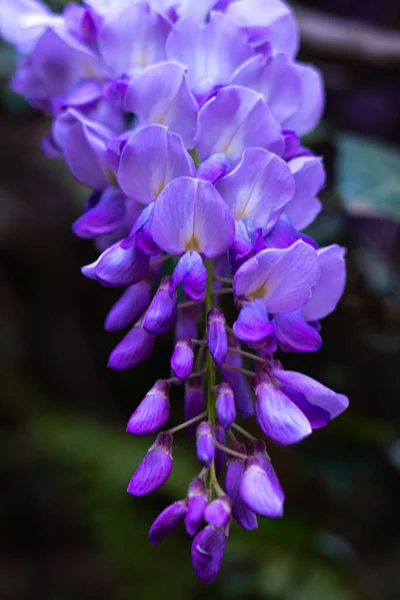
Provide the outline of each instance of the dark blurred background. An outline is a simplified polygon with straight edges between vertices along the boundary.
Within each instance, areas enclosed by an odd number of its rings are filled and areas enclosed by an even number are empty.
[[[82,277],[80,267],[96,258],[95,248],[71,235],[71,224],[78,215],[86,194],[69,176],[62,164],[42,158],[38,146],[50,123],[6,88],[15,57],[9,48],[0,46],[0,278],[1,300],[0,322],[1,472],[1,532],[0,597],[6,600],[155,599],[169,595],[185,598],[300,600],[398,600],[400,596],[400,276],[400,5],[398,0],[316,0],[297,4],[304,34],[301,58],[317,63],[324,72],[328,90],[326,118],[306,143],[325,157],[330,182],[323,196],[325,210],[309,232],[324,246],[337,241],[348,248],[348,286],[340,307],[323,324],[324,347],[314,356],[285,355],[286,367],[305,372],[351,398],[348,412],[295,448],[270,448],[276,469],[286,493],[286,517],[277,521],[260,520],[259,530],[246,533],[233,526],[222,570],[212,589],[196,581],[190,564],[190,541],[180,528],[155,549],[147,542],[148,528],[162,507],[183,496],[197,468],[192,447],[179,435],[175,443],[173,474],[166,487],[146,498],[136,499],[125,493],[128,480],[153,439],[135,439],[124,433],[126,421],[157,375],[167,375],[170,338],[159,339],[152,359],[130,373],[114,373],[106,368],[107,356],[119,338],[103,332],[103,320],[117,294]],[[174,421],[182,418],[182,398],[179,390],[173,397]]]

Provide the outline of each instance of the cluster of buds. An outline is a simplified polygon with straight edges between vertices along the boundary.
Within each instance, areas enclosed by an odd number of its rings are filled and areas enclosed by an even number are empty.
[[[302,145],[299,137],[312,130],[321,117],[325,97],[319,71],[295,60],[299,42],[297,22],[287,3],[278,0],[86,0],[83,5],[71,3],[62,14],[54,14],[38,0],[3,0],[0,32],[22,55],[11,86],[53,119],[50,134],[42,141],[45,154],[63,159],[74,177],[92,190],[81,217],[72,225],[75,235],[93,240],[101,256],[81,270],[85,276],[103,285],[125,288],[105,320],[107,331],[128,331],[110,355],[109,366],[117,370],[130,369],[151,355],[156,338],[175,326],[176,344],[171,357],[171,377],[159,378],[131,416],[126,430],[133,435],[159,434],[130,481],[128,491],[138,497],[162,487],[171,473],[173,436],[185,429],[196,442],[199,471],[189,485],[187,496],[163,510],[150,529],[150,542],[156,544],[182,520],[192,540],[193,566],[200,580],[211,582],[219,571],[232,519],[245,529],[255,529],[258,515],[271,518],[282,516],[284,495],[263,441],[254,438],[236,420],[255,416],[261,431],[269,439],[283,445],[297,443],[347,408],[348,399],[303,374],[284,369],[275,352],[315,352],[321,345],[320,320],[334,310],[345,285],[344,249],[336,245],[321,248],[303,232],[322,209],[317,196],[326,181],[322,160]],[[170,387],[184,385],[185,423],[168,430]],[[232,299],[237,316],[228,323],[222,309],[227,296]]]

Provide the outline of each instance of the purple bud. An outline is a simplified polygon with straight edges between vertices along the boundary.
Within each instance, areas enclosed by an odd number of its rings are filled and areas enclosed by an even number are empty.
[[[206,583],[211,583],[216,577],[221,566],[227,540],[227,536],[222,528],[216,528],[212,526],[208,526],[195,537],[192,546],[192,560],[194,569],[197,576],[200,580]]]
[[[188,338],[181,338],[176,345],[174,352],[171,359],[171,366],[173,371],[178,378],[182,380],[187,379],[192,372],[193,368],[194,355],[192,341]]]
[[[221,367],[226,358],[228,350],[228,341],[225,326],[225,319],[222,312],[218,309],[214,308],[209,311],[207,316],[208,334],[208,346],[211,354],[217,366]]]
[[[204,511],[207,505],[207,490],[204,481],[199,477],[194,478],[189,486],[188,495],[188,506],[185,521],[185,526],[189,535],[195,535],[200,527],[201,523],[203,519]]]
[[[160,285],[143,319],[142,326],[145,330],[154,335],[162,335],[172,327],[176,317],[177,303],[176,294],[170,295],[171,277],[165,276],[161,281]]]
[[[206,508],[204,514],[204,519],[209,525],[213,525],[217,527],[222,527],[227,525],[230,519],[232,507],[232,503],[228,496],[221,496],[223,497],[213,500]]]
[[[259,458],[251,457],[246,461],[245,471],[240,484],[240,496],[243,501],[250,509],[259,514],[270,518],[281,517],[283,513],[284,494],[271,463],[265,464],[266,468],[265,470],[258,459]]]
[[[155,432],[164,426],[168,420],[170,411],[168,398],[170,387],[168,383],[162,380],[158,380],[148,393],[132,415],[127,426],[127,432],[136,435],[146,435]]]
[[[180,523],[185,517],[187,509],[187,500],[185,499],[174,503],[169,506],[163,511],[160,514],[156,519],[151,527],[149,534],[150,544],[155,545],[158,543]]]
[[[143,281],[127,288],[123,293],[107,315],[104,327],[109,332],[119,331],[127,327],[132,324],[140,318],[150,302],[150,285],[148,281]]]
[[[213,460],[215,451],[215,446],[212,429],[211,425],[207,422],[202,422],[198,427],[196,432],[197,438],[197,455],[198,459],[202,465],[208,468],[211,464]]]
[[[144,458],[130,480],[127,491],[135,496],[143,496],[149,494],[163,485],[168,479],[172,470],[172,456],[171,452],[173,437],[168,433],[160,433]]]
[[[223,450],[216,448],[215,451],[215,459],[214,457],[216,475],[219,476],[223,469],[225,464],[225,454]],[[225,445],[225,431],[221,425],[217,424],[215,431],[215,437],[219,444]]]
[[[187,421],[197,416],[202,412],[203,404],[203,382],[202,377],[198,377],[189,380],[185,383],[184,404],[184,410],[185,420]],[[195,431],[195,425],[187,427],[187,434],[193,439]]]
[[[236,411],[235,404],[234,393],[231,386],[227,383],[223,383],[218,386],[217,391],[216,410],[218,419],[221,424],[225,430],[229,430],[236,418]]]
[[[141,327],[133,327],[123,339],[116,347],[111,354],[107,365],[114,370],[126,370],[131,368],[143,361],[151,354],[154,346],[154,337],[148,333]]]

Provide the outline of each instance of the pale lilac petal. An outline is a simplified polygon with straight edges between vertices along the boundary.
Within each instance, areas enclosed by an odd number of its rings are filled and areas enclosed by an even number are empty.
[[[281,349],[285,351],[300,352],[315,352],[321,347],[322,343],[321,337],[314,327],[306,323],[301,310],[290,313],[280,314],[275,315],[274,320],[275,330],[276,336],[279,342]]]
[[[153,215],[150,229],[153,239],[161,249],[173,255],[180,255],[186,252],[193,250],[202,254],[208,258],[214,258],[226,252],[232,244],[234,235],[234,221],[228,208],[215,189],[213,185],[208,182],[186,177],[180,177],[168,185],[158,198]]]
[[[116,77],[137,69],[142,69],[148,66],[166,59],[165,50],[165,43],[171,30],[171,25],[165,17],[151,10],[146,2],[138,2],[120,10],[107,13],[99,32],[98,43],[100,52],[105,64]]]
[[[243,221],[235,222],[235,234],[234,241],[229,251],[229,257],[233,273],[238,269],[238,267],[251,255],[255,252],[253,236],[251,236],[246,225]]]
[[[138,120],[139,125],[152,124],[159,124],[164,125],[181,136],[185,146],[189,148],[193,146],[193,141],[197,127],[198,106],[188,87],[184,66],[173,62],[163,62],[151,66],[135,74],[129,83],[124,99],[124,110],[135,114]]]
[[[215,98],[208,101],[200,110],[198,124],[198,131],[196,137],[196,147],[199,157],[203,160],[216,153],[223,153],[227,155],[234,165],[238,163],[244,150],[250,146],[258,146],[279,154],[283,153],[284,143],[280,127],[265,104],[261,95],[251,90],[238,86],[229,86],[220,90]]]
[[[36,42],[48,27],[63,27],[61,15],[55,15],[50,10],[43,2],[36,0],[2,0],[1,8],[0,29],[0,36],[9,43],[16,47],[19,52],[27,54],[33,49]]]
[[[296,55],[299,44],[299,33],[296,20],[289,7],[286,3],[279,0],[243,0],[231,3],[228,7],[227,14],[233,18],[241,25],[245,27],[253,41],[256,44],[268,41],[275,52],[282,52],[292,58]],[[264,35],[262,39],[258,40],[258,31],[262,31]]]
[[[322,76],[320,71],[314,67],[307,65],[297,64],[296,67],[301,80],[301,91],[300,96],[301,102],[298,111],[285,121],[285,127],[294,130],[297,134],[301,136],[306,134],[313,130],[320,120],[323,114],[325,99],[324,84]]]
[[[149,259],[142,251],[133,246],[127,249],[121,248],[121,242],[117,242],[102,253],[96,262],[82,268],[82,272],[85,276],[98,281],[105,286],[110,286],[123,287],[137,283],[143,279],[147,275],[149,268]]]
[[[246,220],[252,229],[266,229],[272,213],[282,208],[294,195],[294,180],[286,163],[275,155],[261,148],[250,148],[245,150],[241,162],[235,170],[218,181],[216,187],[221,196],[228,205],[236,221]]]
[[[308,402],[325,410],[330,414],[331,418],[334,418],[343,412],[349,406],[348,398],[342,394],[338,394],[310,377],[303,374],[291,371],[286,371],[278,369],[274,369],[273,374],[278,381],[292,388],[296,391],[304,394]]]
[[[194,166],[191,157],[185,150],[181,138],[161,125],[150,125],[141,128],[134,132],[124,147],[120,159],[118,171],[118,182],[126,195],[144,204],[149,204],[157,199],[168,183],[180,176],[190,175],[194,174]]]
[[[237,296],[251,299],[264,298],[269,312],[276,313],[291,312],[303,307],[306,302],[311,296],[311,289],[319,281],[320,270],[316,251],[308,244],[300,240],[287,249],[266,249],[242,265],[235,275],[234,280],[234,291]]]
[[[192,17],[201,23],[204,22],[208,14],[215,4],[215,0],[181,0],[175,4],[179,5],[177,7],[178,13],[181,18],[188,17]],[[170,5],[171,4],[171,0],[168,0]],[[172,0],[173,3],[176,0]]]
[[[223,529],[211,526],[207,526],[195,538],[192,545],[192,560],[194,569],[197,576],[200,580],[206,583],[211,583],[216,578],[221,566],[226,545],[227,537]]]
[[[299,232],[294,227],[286,214],[282,214],[277,221],[273,228],[264,239],[265,248],[287,248],[295,243],[301,236]]]
[[[286,395],[303,413],[311,425],[312,429],[318,429],[327,425],[331,418],[329,412],[318,406],[312,404],[306,399],[305,395],[288,386],[281,384],[281,389]]]
[[[249,458],[246,463],[245,472],[241,480],[240,487],[240,496],[243,501],[249,508],[260,515],[272,518],[281,517],[283,513],[283,509],[284,495],[274,470],[271,464],[266,465],[267,471],[262,468],[257,458]]]
[[[285,206],[285,212],[290,218],[294,226],[298,229],[302,229],[308,226],[315,218],[321,210],[321,204],[316,196],[321,190],[325,183],[325,173],[323,164],[321,159],[317,157],[303,156],[291,160],[288,164],[295,180],[295,192],[293,197],[289,203]]]
[[[180,522],[184,520],[187,510],[187,500],[182,500],[177,502],[176,502],[166,508],[156,519],[151,527],[149,534],[150,544],[155,545],[164,539]]]
[[[262,382],[256,386],[256,413],[257,421],[263,433],[274,441],[279,444],[286,445],[297,443],[312,433],[312,429],[310,423],[303,413],[281,390],[266,382]]]
[[[109,186],[103,193],[99,201],[93,208],[89,208],[80,218],[75,221],[72,228],[75,235],[82,238],[91,239],[99,235],[106,234],[113,231],[120,225],[124,218],[126,213],[125,202],[125,198],[118,189]]]
[[[202,258],[197,252],[190,251],[186,253],[181,257],[176,266],[173,273],[171,290],[173,293],[181,282],[185,294],[193,300],[200,301],[204,299],[206,294],[207,275],[207,271]]]
[[[118,371],[130,369],[146,359],[151,354],[154,347],[154,337],[140,327],[134,327],[123,339],[116,347],[111,354],[107,365],[114,370],[118,370]]]
[[[200,101],[208,96],[211,90],[218,86],[228,84],[236,68],[252,55],[252,49],[237,23],[221,13],[213,12],[209,21],[205,26],[199,25],[194,18],[187,18],[177,21],[168,39],[166,49],[168,57],[188,67],[187,78],[189,87]]]
[[[323,318],[333,312],[343,293],[345,287],[346,277],[345,254],[347,250],[335,244],[321,249],[317,251],[321,272],[320,280],[313,289],[311,298],[303,309],[303,316],[308,321],[313,321]]]
[[[169,403],[169,384],[162,380],[158,380],[147,394],[130,418],[127,427],[127,432],[136,435],[146,435],[154,432],[162,428],[168,421],[170,412]]]
[[[60,119],[65,123],[63,152],[64,158],[71,172],[76,179],[85,185],[95,190],[101,190],[105,188],[109,185],[106,166],[103,157],[106,150],[106,143],[116,136],[111,130],[87,118],[81,113],[73,109],[69,109]]]
[[[274,332],[274,326],[269,319],[268,310],[266,304],[263,300],[256,300],[247,304],[242,308],[236,321],[233,326],[233,330],[238,339],[246,343],[260,343]]]
[[[268,107],[277,121],[285,127],[287,121],[298,111],[301,105],[302,80],[296,65],[283,53],[280,53],[267,58],[261,55],[257,55],[249,60],[240,67],[235,74],[231,83],[235,85],[239,85],[250,88],[262,95]]]
[[[157,436],[156,441],[149,450],[132,477],[128,486],[128,492],[136,496],[141,496],[146,495],[159,488],[166,482],[170,475],[172,470],[172,458],[171,454],[172,436],[166,433],[162,433]]]
[[[127,288],[113,307],[108,314],[104,326],[107,332],[112,332],[119,331],[131,325],[140,318],[150,303],[150,283],[147,281],[142,281]]]

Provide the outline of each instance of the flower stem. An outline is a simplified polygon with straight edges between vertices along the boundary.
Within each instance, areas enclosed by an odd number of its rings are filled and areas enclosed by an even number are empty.
[[[228,370],[240,373],[244,375],[253,378],[256,374],[256,373],[243,368],[234,366],[233,365],[223,364],[222,369]]]
[[[207,377],[207,399],[208,417],[215,436],[216,415],[216,411],[214,395],[215,379],[215,364],[210,352],[208,350],[207,355],[206,367]],[[206,263],[208,278],[207,276],[206,297],[206,308],[207,314],[213,307],[213,284],[214,278],[212,261],[208,260]],[[209,484],[211,489],[213,487],[216,480],[215,463],[213,459],[210,469],[210,480]]]
[[[232,426],[236,431],[240,433],[245,437],[253,441],[257,439],[251,434],[247,431],[235,423],[233,423]]]
[[[197,416],[173,428],[168,431],[169,434],[172,435],[196,423],[202,419],[207,415],[207,411],[204,411],[204,412]]]
[[[240,348],[228,347],[228,352],[236,353],[253,360],[261,363],[265,363],[266,359],[252,353],[239,349]]]
[[[223,445],[216,441],[215,443],[216,447],[228,454],[234,457],[238,458],[242,460],[246,460],[248,458],[247,455],[240,453],[229,448]]]

